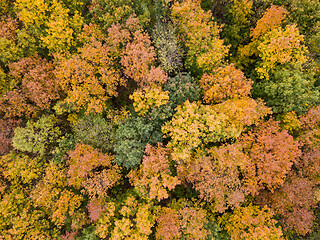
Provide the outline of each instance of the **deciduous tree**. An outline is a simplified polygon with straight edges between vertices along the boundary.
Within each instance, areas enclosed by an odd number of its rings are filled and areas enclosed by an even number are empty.
[[[112,164],[113,157],[109,155],[105,154],[89,145],[79,144],[75,146],[75,150],[69,152],[70,159],[68,163],[69,163],[68,175],[68,184],[74,187],[79,189],[84,188],[87,193],[92,197],[105,197],[108,195],[108,191],[118,183],[121,177],[120,172],[120,168],[116,165]]]
[[[213,71],[209,74],[204,74],[200,80],[201,87],[204,91],[204,101],[208,103],[219,103],[226,99],[233,98],[239,98],[244,97],[250,95],[250,91],[252,87],[252,81],[247,79],[242,71],[235,68],[233,63],[225,67],[220,67]]]
[[[200,5],[200,1],[193,1],[187,0],[180,3],[176,2],[172,5],[171,14],[173,21],[178,26],[178,30],[180,35],[180,39],[184,44],[187,50],[186,53],[186,57],[185,66],[190,70],[201,75],[202,72],[209,72],[211,71],[221,64],[228,51],[228,47],[223,44],[223,40],[219,36],[220,29],[217,24],[211,22],[212,15],[210,13],[203,10]]]
[[[277,227],[277,220],[272,219],[273,215],[271,210],[269,208],[265,207],[261,209],[259,206],[249,205],[250,206],[236,208],[232,214],[228,213],[222,217],[222,223],[230,235],[232,240],[265,240],[269,239],[284,240],[284,238],[280,227]]]
[[[157,147],[153,147],[149,144],[146,145],[145,154],[143,158],[142,163],[139,170],[132,170],[128,175],[132,184],[134,185],[136,190],[144,197],[147,199],[160,201],[169,197],[169,191],[175,188],[180,182],[177,177],[172,174],[170,167],[169,150],[162,146],[159,142]]]
[[[247,167],[244,181],[248,191],[255,195],[258,190],[265,188],[272,192],[276,189],[284,184],[285,178],[294,163],[296,163],[301,154],[301,150],[299,148],[300,144],[285,130],[280,130],[279,122],[278,122],[271,119],[266,122],[261,123],[257,127],[246,134],[242,138],[242,143],[243,141],[245,151],[249,156],[252,162],[252,165]]]

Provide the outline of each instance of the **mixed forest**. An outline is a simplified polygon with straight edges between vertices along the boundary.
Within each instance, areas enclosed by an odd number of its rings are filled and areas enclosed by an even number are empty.
[[[320,0],[69,0],[0,0],[0,239],[121,240],[171,240],[175,239],[250,240],[320,239]]]

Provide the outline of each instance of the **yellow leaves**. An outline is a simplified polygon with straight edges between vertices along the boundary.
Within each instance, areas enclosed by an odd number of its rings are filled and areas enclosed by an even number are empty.
[[[232,240],[267,240],[271,239],[278,240],[285,240],[282,236],[282,232],[281,228],[276,226],[277,222],[276,220],[272,219],[272,213],[270,209],[266,207],[261,210],[258,206],[248,205],[250,206],[236,208],[232,214],[228,214],[224,215],[221,219],[226,229],[230,235]]]
[[[18,15],[20,19],[24,24],[28,31],[34,32],[36,37],[41,40],[42,46],[48,48],[50,54],[51,54],[67,50],[74,44],[73,34],[80,31],[83,23],[83,19],[77,11],[74,12],[73,16],[70,16],[69,11],[59,0],[53,0],[49,2],[42,0],[37,0],[33,1],[25,0],[16,0],[16,6],[18,10]]]
[[[21,181],[22,184],[30,184],[35,180],[41,176],[44,164],[39,161],[39,159],[35,158],[30,158],[26,155],[19,155],[12,153],[11,154],[0,157],[0,170],[4,177],[13,182],[18,183]]]
[[[152,233],[152,228],[155,223],[155,207],[150,203],[142,203],[137,200],[133,195],[129,195],[121,202],[117,201],[116,203],[110,201],[106,206],[106,210],[99,219],[97,223],[96,231],[95,231],[98,236],[102,238],[106,238],[114,240],[129,239],[143,240],[147,240]]]
[[[238,129],[240,134],[245,126],[249,126],[253,124],[267,115],[272,113],[271,108],[267,107],[261,100],[255,100],[251,98],[245,97],[247,98],[235,99],[230,99],[220,104],[214,105],[213,107],[218,113],[222,113],[228,116],[228,121]]]
[[[284,29],[281,25],[286,16],[287,12],[283,7],[279,7],[272,5],[258,22],[255,28],[251,30],[252,42],[245,46],[239,47],[237,65],[248,66],[254,62],[251,56],[259,57],[259,59],[255,68],[256,72],[261,79],[269,80],[270,72],[276,67],[280,65],[290,65],[295,68],[300,68],[308,59],[307,55],[308,53],[307,47],[303,43],[304,39],[303,35],[300,35],[298,28],[294,25],[287,25]]]
[[[49,6],[46,2],[45,0],[36,0],[32,1],[26,0],[17,0],[15,4],[18,10],[18,15],[20,20],[24,23],[27,28],[30,27],[35,26],[39,28],[42,26],[45,21],[47,21],[48,17],[46,13],[49,11]]]
[[[219,37],[220,28],[214,23],[210,21],[212,15],[208,12],[203,11],[200,5],[200,1],[194,1],[188,0],[181,3],[175,2],[172,7],[171,12],[173,20],[178,26],[180,34],[180,38],[184,41],[185,45],[188,49],[186,64],[189,69],[195,65],[204,72],[209,72],[222,62],[228,51],[228,47],[223,45],[223,41]]]
[[[291,133],[300,129],[302,124],[299,120],[295,112],[293,111],[282,115],[283,116],[280,116],[281,123],[281,127],[286,130],[287,130]]]
[[[265,34],[257,48],[260,57],[262,61],[256,69],[258,75],[262,78],[269,79],[269,72],[278,64],[289,64],[298,68],[302,66],[308,60],[307,55],[308,51],[306,46],[302,44],[304,37],[299,34],[298,28],[294,25],[288,25],[285,29],[279,28],[274,29],[266,34]]]
[[[74,31],[80,31],[83,21],[77,11],[74,16],[70,20],[69,13],[69,9],[63,7],[61,3],[56,0],[53,0],[52,4],[49,10],[51,13],[46,24],[46,35],[41,37],[44,45],[48,48],[50,53],[55,53],[60,52],[64,50],[68,50],[72,46],[73,42],[73,35]]]
[[[234,0],[229,12],[232,16],[232,22],[239,26],[243,26],[249,23],[250,21],[248,17],[251,14],[253,2],[252,0]]]
[[[135,109],[136,112],[141,116],[145,116],[151,108],[158,107],[167,103],[169,99],[169,92],[167,91],[163,91],[161,87],[159,86],[153,86],[147,88],[136,90],[130,97],[130,99],[134,101],[133,105]]]

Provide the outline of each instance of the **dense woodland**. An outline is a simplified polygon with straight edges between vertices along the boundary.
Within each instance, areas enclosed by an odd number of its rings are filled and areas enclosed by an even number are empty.
[[[93,240],[196,239],[235,240],[320,239],[320,0],[111,0],[0,0],[0,239],[66,239]]]

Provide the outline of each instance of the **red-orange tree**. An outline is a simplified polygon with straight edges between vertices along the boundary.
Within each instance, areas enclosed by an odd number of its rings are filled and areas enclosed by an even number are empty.
[[[169,150],[158,143],[158,147],[153,147],[149,144],[146,145],[145,154],[143,158],[142,163],[139,170],[131,170],[128,176],[129,176],[130,180],[140,194],[148,199],[155,199],[159,201],[165,199],[169,197],[169,191],[175,188],[180,182],[177,177],[172,175],[170,168]]]
[[[241,138],[245,151],[249,156],[251,160],[251,164],[246,168],[244,181],[248,191],[255,195],[258,190],[265,188],[271,191],[273,191],[284,183],[286,175],[288,174],[292,166],[297,160],[301,153],[298,142],[285,130],[281,130],[278,122],[271,119],[266,122],[260,123],[257,127],[246,134]]]
[[[68,184],[78,189],[83,187],[86,191],[91,197],[106,197],[108,193],[107,191],[111,188],[117,184],[121,177],[120,172],[120,168],[116,165],[112,164],[113,157],[103,153],[99,150],[95,149],[89,145],[79,144],[75,147],[75,150],[69,152],[70,159],[69,161],[68,180]],[[96,170],[100,168],[104,168],[101,170]]]

